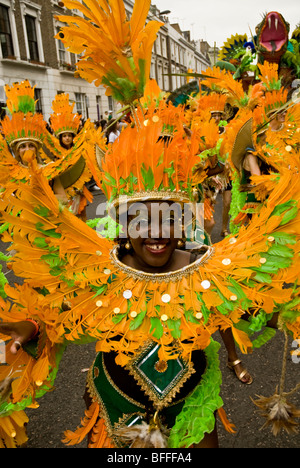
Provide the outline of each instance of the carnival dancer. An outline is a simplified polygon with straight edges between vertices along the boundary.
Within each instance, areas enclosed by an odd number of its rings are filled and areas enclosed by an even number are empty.
[[[288,91],[281,86],[281,80],[278,76],[278,65],[266,62],[264,65],[258,65],[260,72],[262,89],[264,93],[259,102],[259,106],[254,110],[251,116],[244,116],[245,124],[240,130],[234,144],[234,150],[232,151],[231,160],[233,165],[233,169],[237,171],[239,179],[239,190],[244,193],[244,204],[239,215],[233,219],[232,223],[238,226],[242,223],[250,219],[253,214],[259,210],[260,202],[256,198],[251,188],[251,176],[271,173],[276,171],[272,165],[272,161],[268,156],[268,150],[270,147],[268,140],[272,141],[272,134],[283,131],[285,126],[285,119],[288,107],[287,102]],[[281,134],[275,135],[275,140],[279,143]],[[292,111],[296,112],[296,106],[292,103]]]
[[[52,108],[53,112],[50,117],[51,127],[56,138],[58,138],[60,145],[65,151],[60,150],[55,156],[60,159],[68,157],[68,153],[72,153],[72,149],[76,143],[76,141],[81,139],[83,135],[87,132],[87,128],[92,127],[89,120],[79,132],[81,122],[81,117],[78,113],[74,113],[74,107],[75,103],[71,104],[69,98],[69,94],[63,93],[57,94],[52,104]],[[86,221],[86,211],[87,201],[92,202],[93,197],[85,185],[91,178],[91,174],[86,163],[85,156],[87,142],[82,147],[82,155],[66,176],[61,176],[65,178],[76,179],[78,188],[71,187],[71,191],[69,194],[72,198],[72,203],[71,207],[74,214]]]
[[[228,175],[228,157],[221,148],[224,146],[225,128],[218,125],[221,118],[230,115],[225,113],[225,108],[228,97],[225,93],[222,93],[213,91],[205,95],[201,95],[191,99],[192,106],[192,110],[187,110],[187,117],[190,123],[191,130],[199,132],[199,150],[201,161],[197,168],[198,173],[204,173],[201,179],[201,183],[198,187],[204,199],[204,228],[206,233],[210,234],[215,223],[213,206],[218,192],[223,192],[223,214],[222,219],[226,224],[227,229],[228,218],[225,214],[229,212],[231,198],[230,194],[230,179]],[[220,330],[221,336],[226,348],[228,359],[227,365],[235,374],[239,381],[249,385],[253,383],[253,378],[243,365],[241,359],[239,359],[235,344],[234,338],[230,329],[224,331]]]
[[[268,320],[276,309],[280,316],[280,326],[295,337],[299,337],[299,311],[294,288],[283,289],[283,282],[293,283],[298,275],[299,258],[297,241],[299,237],[299,157],[293,160],[289,172],[283,169],[279,179],[268,178],[266,185],[272,196],[272,206],[263,205],[258,216],[251,221],[251,229],[242,226],[237,236],[229,236],[215,246],[206,246],[198,258],[177,248],[182,236],[182,226],[176,222],[185,205],[195,203],[199,142],[197,131],[188,138],[185,131],[178,130],[167,146],[160,137],[165,123],[157,114],[148,112],[144,120],[133,110],[134,127],[127,127],[108,151],[102,163],[101,186],[109,201],[110,212],[123,226],[125,237],[118,246],[103,238],[59,204],[34,160],[29,161],[31,172],[30,184],[18,185],[17,197],[7,193],[0,204],[3,220],[10,223],[16,252],[11,266],[16,274],[25,279],[24,285],[6,289],[14,303],[1,303],[1,339],[13,338],[7,345],[7,365],[0,369],[0,378],[7,386],[0,408],[0,433],[5,447],[24,441],[25,408],[35,404],[36,399],[52,388],[61,353],[68,342],[97,341],[97,355],[89,373],[87,385],[91,401],[80,429],[65,434],[66,443],[76,444],[89,435],[89,447],[167,447],[216,446],[215,413],[219,414],[229,430],[233,429],[225,418],[219,393],[221,380],[213,333],[230,328],[243,353],[252,346],[249,336],[238,327],[245,310],[252,311],[255,324]],[[104,54],[108,52],[96,38],[105,42],[113,36],[120,38],[120,27],[126,40],[126,59],[118,40],[120,61],[124,69],[129,59],[128,43],[141,62],[141,55],[153,44],[155,33],[149,38],[145,32],[157,31],[157,25],[145,24],[147,13],[144,2],[136,2],[131,20],[126,22],[124,5],[116,1],[100,9],[98,1],[91,0],[76,6],[85,14],[74,18],[82,26],[74,30],[88,33],[82,41],[83,48],[87,48],[86,37],[94,38],[80,70],[90,70],[94,59],[92,47]],[[168,216],[157,215],[157,207],[163,200]],[[74,38],[72,27],[64,29],[64,39]],[[134,40],[139,36],[148,46],[135,48]],[[294,412],[283,422],[286,428],[294,423]],[[98,70],[105,70],[105,63],[96,54]],[[283,238],[288,240],[284,249],[278,248]],[[112,65],[120,67],[116,60],[114,47]],[[74,1],[65,1],[65,7],[74,7]],[[279,199],[282,206],[280,210],[273,209]],[[286,406],[286,402],[279,402],[279,410]],[[128,72],[135,69],[131,60]],[[9,191],[16,189],[12,180]],[[136,74],[144,76],[144,68]]]
[[[223,237],[229,234],[228,229],[230,203],[231,201],[231,183],[228,168],[228,164],[225,157],[220,155],[220,150],[226,129],[227,120],[230,115],[230,106],[227,105],[228,96],[225,94],[215,92],[211,92],[207,95],[199,98],[198,115],[201,108],[202,110],[203,118],[206,112],[210,112],[211,119],[214,119],[219,129],[220,138],[217,143],[216,148],[217,164],[220,169],[215,178],[211,179],[217,193],[221,192],[223,205],[222,212],[222,221],[221,236]],[[208,231],[210,234],[215,223],[212,220],[212,224],[208,227]],[[205,183],[209,184],[209,180]]]
[[[174,235],[177,217],[170,213],[171,235],[165,233],[167,217],[158,217],[152,228],[149,201],[153,201],[154,211],[158,201],[181,204],[193,201],[193,182],[188,167],[196,165],[198,141],[189,141],[181,132],[166,146],[158,140],[163,123],[151,121],[147,126],[125,130],[103,162],[103,188],[120,218],[130,222],[122,245],[113,247],[110,241],[101,238],[68,211],[62,211],[37,172],[31,179],[33,185],[22,187],[23,196],[9,200],[9,206],[21,211],[26,198],[28,225],[23,227],[13,216],[5,214],[4,218],[14,225],[14,248],[18,251],[12,260],[15,273],[27,277],[27,286],[17,292],[7,290],[17,298],[13,315],[4,307],[2,319],[14,316],[15,324],[1,325],[1,332],[11,334],[14,339],[9,358],[10,367],[3,369],[1,375],[18,370],[32,376],[26,381],[15,379],[8,401],[2,406],[2,414],[7,404],[10,411],[32,403],[32,399],[16,401],[15,395],[31,392],[37,398],[37,389],[47,390],[48,365],[55,373],[55,351],[70,341],[89,336],[98,340],[98,355],[89,375],[88,386],[91,402],[83,427],[74,433],[67,432],[66,441],[76,443],[91,431],[90,446],[121,446],[128,444],[145,444],[153,444],[152,431],[159,430],[160,443],[175,447],[202,443],[216,446],[216,437],[202,437],[213,433],[214,412],[222,405],[217,384],[220,378],[215,355],[210,357],[211,334],[219,328],[230,328],[243,351],[252,343],[236,326],[246,307],[263,307],[271,317],[273,309],[269,296],[283,305],[293,298],[291,290],[282,290],[277,284],[263,283],[255,278],[267,258],[271,262],[273,241],[266,242],[268,220],[273,211],[266,207],[260,212],[261,222],[251,226],[252,234],[247,237],[247,261],[245,257],[244,236],[227,238],[217,246],[205,248],[205,252],[196,260],[188,253],[176,249],[179,237]],[[26,341],[39,330],[43,332],[38,342],[42,353],[37,361],[25,355]],[[43,219],[43,232],[36,228],[35,216],[29,214],[30,205],[38,196],[41,213],[48,213]],[[285,279],[293,280],[296,274],[290,248],[283,260]],[[24,260],[37,245],[40,251],[29,272]],[[43,298],[30,292],[32,285],[50,289]],[[271,220],[274,231],[284,229],[282,215]],[[289,318],[286,326],[297,332],[297,311],[293,319]],[[194,422],[198,409],[207,415],[196,428]],[[251,282],[240,277],[241,264],[251,276]],[[120,166],[123,181],[114,192]],[[136,417],[141,427],[126,428]],[[25,369],[17,367],[20,352]],[[56,235],[52,237],[48,226],[55,226]],[[66,297],[69,304],[68,311],[62,312]],[[203,349],[204,354],[196,358],[194,351]],[[210,367],[215,368],[210,375],[202,372]],[[30,227],[31,237],[22,237]],[[206,397],[210,410],[202,404]],[[138,211],[134,213],[134,204],[139,202]],[[198,370],[203,357],[206,364]],[[14,355],[21,344],[25,348]],[[157,381],[163,385],[157,393]],[[51,265],[46,261],[51,251]],[[136,141],[134,149],[128,142]],[[138,390],[140,385],[147,396]],[[166,385],[173,390],[166,393]],[[38,323],[27,322],[27,317]],[[213,385],[206,386],[207,378]],[[293,223],[287,228],[290,234]],[[182,234],[181,226],[176,230]],[[142,414],[144,423],[139,418]]]
[[[202,194],[204,205],[204,224],[205,232],[210,236],[215,225],[214,214],[214,206],[216,202],[216,196],[222,185],[217,175],[223,173],[224,169],[223,161],[220,160],[219,155],[220,142],[217,136],[220,133],[218,116],[222,115],[226,101],[226,96],[219,93],[211,93],[207,95],[202,95],[201,92],[195,97],[190,98],[187,102],[188,106],[186,112],[188,124],[191,131],[201,131],[201,127],[205,128],[202,138],[205,144],[200,146],[199,151],[201,154],[202,164],[205,169],[205,175],[199,189]],[[210,132],[208,129],[207,123],[212,120]]]
[[[1,154],[1,175],[0,183],[4,187],[13,179],[22,182],[30,180],[30,172],[28,166],[28,158],[35,158],[57,197],[63,203],[68,204],[72,195],[83,187],[84,183],[90,179],[91,174],[81,154],[84,153],[84,133],[78,138],[73,148],[68,152],[57,145],[56,138],[46,130],[46,123],[43,118],[42,114],[35,112],[36,104],[34,97],[34,89],[27,80],[5,87],[7,98],[7,107],[11,115],[4,118],[1,122],[3,133],[0,150]]]

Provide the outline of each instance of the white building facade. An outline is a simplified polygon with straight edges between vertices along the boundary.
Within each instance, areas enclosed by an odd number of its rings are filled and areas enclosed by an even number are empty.
[[[0,0],[0,105],[3,111],[5,103],[4,85],[28,79],[32,85],[36,85],[36,99],[38,99],[38,110],[42,112],[47,120],[51,113],[51,104],[56,94],[60,92],[69,93],[70,97],[76,104],[76,111],[81,113],[84,118],[89,118],[93,121],[100,120],[107,110],[115,114],[117,110],[117,103],[105,95],[105,90],[102,86],[97,87],[79,78],[74,78],[75,65],[78,57],[68,52],[60,40],[53,39],[62,24],[54,16],[65,14],[67,10],[60,6],[59,0]],[[160,13],[154,5],[150,9],[149,19],[166,20],[164,25],[160,30],[154,46],[151,70],[151,77],[156,79],[160,87],[166,91],[171,91],[178,87],[186,82],[186,77],[171,76],[172,73],[185,73],[189,68],[199,72],[205,70],[210,64],[208,56],[201,52],[197,44],[189,40],[189,34],[181,31],[179,25],[171,25],[165,17],[161,18]],[[134,3],[130,0],[124,0],[127,14],[131,14]]]

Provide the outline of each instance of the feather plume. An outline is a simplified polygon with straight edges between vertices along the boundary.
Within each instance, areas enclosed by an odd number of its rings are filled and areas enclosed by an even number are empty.
[[[14,411],[11,415],[0,418],[0,448],[16,448],[16,446],[21,446],[26,443],[28,439],[26,433],[25,427],[28,421],[28,417],[26,415],[24,411]]]
[[[143,421],[142,420],[141,424],[137,424],[131,427],[121,428],[115,431],[115,436],[121,439],[125,443],[130,444],[130,448],[153,448],[158,449],[167,448],[168,444],[167,443],[168,431],[163,427],[156,424],[154,426]]]
[[[255,405],[259,408],[261,415],[267,420],[262,427],[262,430],[270,426],[274,436],[276,436],[283,430],[289,434],[298,433],[298,423],[295,418],[300,418],[300,410],[294,405],[286,399],[287,394],[280,395],[277,393],[270,397],[257,396],[256,400],[251,399]]]
[[[81,442],[89,433],[94,427],[97,421],[99,415],[100,409],[99,405],[96,403],[92,403],[90,407],[85,411],[85,418],[81,421],[82,427],[78,427],[75,433],[69,430],[64,433],[65,437],[63,440],[64,443],[68,445],[75,445]]]
[[[227,432],[231,433],[232,434],[236,433],[235,427],[234,424],[230,423],[225,412],[224,408],[222,407],[223,408],[219,408],[217,412],[218,412],[218,416],[219,416],[222,423]]]
[[[103,0],[98,1],[92,0],[85,2],[86,6],[78,2],[65,0],[64,4],[68,9],[75,8],[84,14],[84,18],[77,16],[59,16],[59,20],[67,24],[57,36],[63,41],[72,53],[84,53],[77,64],[79,76],[98,85],[103,84],[107,89],[109,94],[122,103],[131,105],[135,99],[143,97],[144,88],[150,76],[150,72],[152,48],[158,31],[162,24],[156,21],[150,21],[145,25],[146,20],[150,5],[150,1],[136,0],[132,17],[128,22],[126,18],[125,8],[122,0],[114,0],[110,2]]]
[[[90,448],[115,448],[114,444],[110,438],[108,437],[107,430],[106,428],[104,419],[100,418],[99,418],[93,429],[90,440],[89,447]]]

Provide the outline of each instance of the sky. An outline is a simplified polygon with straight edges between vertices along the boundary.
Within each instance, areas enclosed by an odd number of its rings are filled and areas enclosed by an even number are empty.
[[[299,0],[252,0],[248,1],[242,0],[152,0],[152,4],[157,6],[160,11],[169,10],[172,12],[167,15],[171,23],[179,23],[182,30],[190,30],[192,39],[196,40],[201,39],[206,40],[212,47],[216,41],[216,47],[221,47],[224,43],[231,35],[240,34],[246,34],[251,37],[250,30],[255,34],[255,26],[260,23],[263,15],[268,12],[275,11],[282,14],[285,20],[290,23],[290,38],[296,24],[300,23],[300,15]]]

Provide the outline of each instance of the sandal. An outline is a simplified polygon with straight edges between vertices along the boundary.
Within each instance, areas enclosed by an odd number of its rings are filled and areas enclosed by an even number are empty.
[[[251,376],[247,370],[244,370],[238,375],[235,369],[234,370],[235,366],[236,366],[241,363],[241,360],[237,359],[236,361],[230,362],[227,363],[227,367],[234,372],[237,378],[243,383],[248,385],[252,384],[253,380],[252,376]],[[243,379],[248,373],[249,378],[248,381],[244,381]]]

